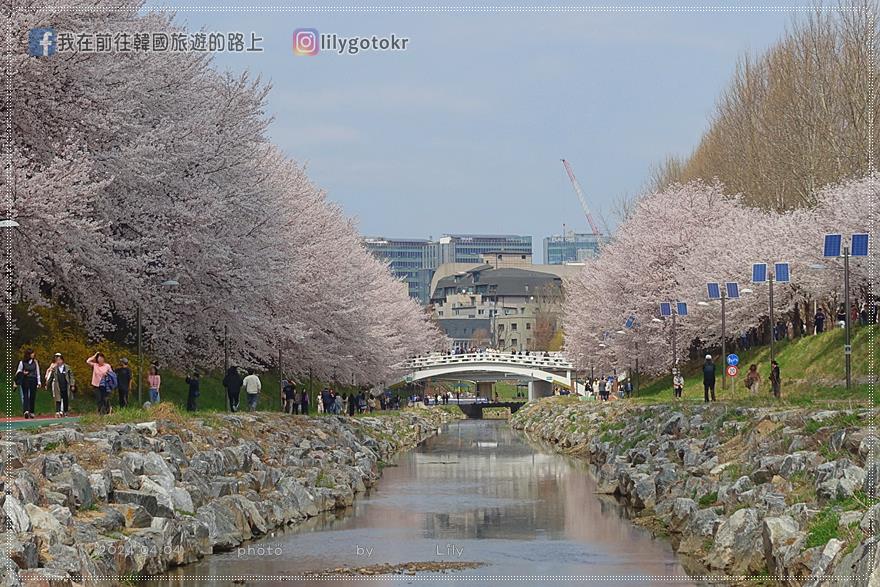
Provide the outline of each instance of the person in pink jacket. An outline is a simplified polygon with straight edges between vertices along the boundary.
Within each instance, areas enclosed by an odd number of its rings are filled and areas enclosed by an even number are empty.
[[[160,390],[161,378],[158,369],[155,365],[151,365],[149,369],[148,380],[149,397],[151,405],[154,405],[160,402]]]
[[[91,384],[94,391],[99,414],[108,414],[112,411],[108,399],[112,390],[108,389],[105,383],[105,378],[111,370],[111,366],[106,360],[104,353],[97,352],[85,361],[92,367],[92,377]]]

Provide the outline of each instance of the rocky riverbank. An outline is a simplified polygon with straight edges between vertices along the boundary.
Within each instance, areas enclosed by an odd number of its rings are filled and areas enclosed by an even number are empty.
[[[187,419],[170,410],[165,414],[157,407],[155,421],[86,428],[76,426],[7,433],[0,443],[4,458],[2,506],[0,513],[5,528],[0,585],[61,585],[123,582],[167,571],[171,567],[191,563],[208,554],[229,549],[281,526],[297,523],[322,511],[350,507],[356,495],[377,481],[383,463],[435,433],[442,424],[457,417],[453,411],[418,409],[374,417],[295,417],[269,413],[206,416],[202,419]]]
[[[568,398],[552,398],[527,404],[512,416],[511,424],[531,436],[594,464],[600,492],[616,495],[629,506],[635,521],[670,539],[677,550],[723,582],[747,582],[763,577],[767,584],[798,585],[880,585],[880,565],[875,534],[880,508],[875,501],[880,464],[873,458],[877,439],[871,427],[874,414],[868,409],[833,410],[729,407],[722,404],[642,405],[625,402],[597,403]]]

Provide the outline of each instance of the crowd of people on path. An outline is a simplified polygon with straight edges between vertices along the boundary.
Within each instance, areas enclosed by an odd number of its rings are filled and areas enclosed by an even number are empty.
[[[71,399],[78,390],[77,379],[72,368],[66,363],[62,353],[56,351],[46,371],[42,372],[34,349],[29,349],[24,352],[15,372],[14,382],[20,393],[23,418],[32,420],[36,414],[36,398],[38,390],[42,388],[51,392],[55,406],[55,417],[60,418],[69,416]],[[128,406],[128,397],[132,380],[132,372],[127,358],[122,358],[119,364],[114,370],[102,352],[96,352],[85,361],[91,371],[90,385],[98,412],[102,414],[110,414],[113,409],[110,402],[110,396],[115,390],[118,394],[118,406],[123,407]]]
[[[23,417],[30,420],[36,416],[36,399],[38,390],[42,388],[51,392],[55,403],[55,418],[69,417],[71,401],[78,390],[79,381],[61,353],[55,353],[47,370],[42,372],[35,350],[29,349],[24,352],[15,372],[14,381],[20,395]],[[98,414],[107,415],[113,413],[112,396],[116,392],[118,408],[128,407],[133,375],[128,358],[122,358],[116,367],[111,366],[103,352],[97,351],[87,359],[86,363],[91,372],[89,382]],[[370,413],[378,410],[401,409],[400,399],[384,392],[378,396],[364,391],[340,393],[326,386],[316,397],[317,413],[342,414]],[[228,367],[222,381],[228,400],[228,409],[232,412],[239,412],[242,390],[245,394],[247,410],[256,411],[259,407],[263,385],[255,369],[248,369],[243,378],[239,367]],[[281,382],[281,407],[283,412],[290,414],[310,414],[311,400],[306,386],[284,378]],[[162,378],[158,364],[149,365],[146,378],[148,397],[145,408],[161,403]],[[198,410],[202,379],[199,371],[193,370],[185,376],[187,391],[186,410],[193,412]]]

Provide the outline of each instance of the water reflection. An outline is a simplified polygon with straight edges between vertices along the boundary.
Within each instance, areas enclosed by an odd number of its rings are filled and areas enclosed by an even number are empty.
[[[254,542],[252,546],[265,545],[268,555],[229,553],[211,556],[202,562],[177,571],[180,575],[219,576],[221,584],[240,574],[289,575],[338,567],[421,561],[479,561],[487,564],[479,569],[444,575],[457,584],[492,584],[491,576],[572,576],[632,576],[631,584],[655,583],[648,576],[685,574],[668,545],[622,519],[615,500],[594,494],[595,486],[584,465],[534,448],[502,421],[465,421],[453,425],[412,452],[401,456],[395,467],[386,467],[381,480],[369,496],[360,498],[352,509],[338,515],[323,515],[289,531]],[[332,585],[363,583],[336,578]],[[378,583],[406,582],[405,576]],[[302,583],[320,584],[312,578]],[[629,582],[608,578],[616,584]],[[536,584],[551,582],[545,577]],[[535,580],[521,582],[535,585]]]

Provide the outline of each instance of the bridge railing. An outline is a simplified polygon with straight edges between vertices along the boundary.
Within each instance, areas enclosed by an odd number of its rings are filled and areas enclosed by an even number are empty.
[[[531,355],[516,354],[501,352],[477,352],[457,354],[438,354],[421,357],[415,357],[404,362],[401,367],[408,370],[415,370],[434,367],[474,363],[525,366],[539,368],[545,370],[570,370],[574,368],[568,360],[559,355],[544,356],[539,354]]]

